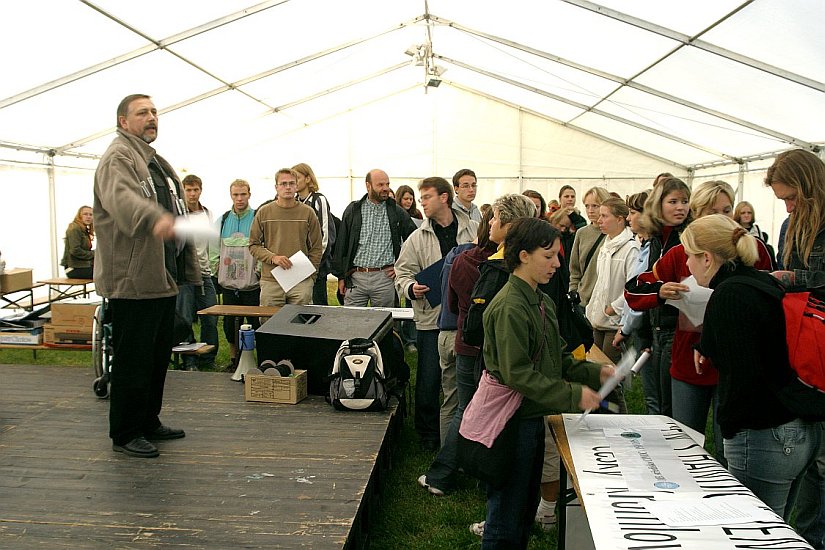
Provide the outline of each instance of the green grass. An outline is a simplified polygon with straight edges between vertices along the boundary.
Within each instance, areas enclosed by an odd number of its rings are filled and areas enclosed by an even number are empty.
[[[417,478],[427,470],[435,454],[420,449],[411,416],[406,416],[393,459],[393,466],[387,477],[374,523],[370,528],[370,546],[379,550],[405,548],[449,550],[480,547],[480,539],[469,532],[469,524],[485,519],[485,494],[473,479],[466,477],[460,478],[458,490],[446,497],[434,497],[418,486]],[[30,350],[2,350],[0,354],[0,364],[43,364],[90,368],[90,394],[93,377],[91,371],[91,352],[40,350],[35,360]],[[640,379],[635,379],[626,396],[629,411],[634,414],[643,414],[645,409]],[[556,549],[556,531],[545,533],[535,525],[528,548]],[[228,345],[223,336],[223,331],[219,330],[220,344],[217,364],[219,368],[228,364]],[[407,361],[413,368],[411,384],[414,388],[416,353],[407,354]],[[708,419],[706,449],[713,451],[712,429]],[[337,303],[333,293],[329,304]]]

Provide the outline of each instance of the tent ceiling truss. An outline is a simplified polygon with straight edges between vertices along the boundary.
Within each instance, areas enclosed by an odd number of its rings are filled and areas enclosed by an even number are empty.
[[[495,80],[577,108],[581,111],[569,120],[559,120],[458,82],[448,81],[453,86],[618,145],[677,166],[682,164],[633,147],[576,125],[575,120],[587,113],[592,113],[708,153],[721,159],[686,167],[687,170],[747,162],[772,156],[774,152],[738,157],[608,112],[598,107],[624,88],[630,88],[748,129],[785,143],[818,152],[821,146],[784,133],[686,100],[637,82],[640,76],[685,47],[693,47],[825,94],[825,83],[782,69],[704,41],[700,37],[756,0],[747,0],[694,36],[689,36],[586,0],[561,0],[581,9],[628,24],[674,41],[676,46],[660,58],[631,77],[624,78],[494,35],[431,14],[425,0],[424,14],[373,34],[349,41],[233,82],[222,78],[175,51],[172,46],[184,40],[200,35],[261,12],[280,6],[290,0],[269,0],[157,41],[88,0],[79,0],[85,5],[139,36],[149,43],[145,46],[4,99],[0,99],[0,110],[157,50],[163,50],[220,83],[218,87],[162,109],[161,114],[180,109],[228,91],[235,91],[258,103],[274,114],[376,77],[404,68],[407,63],[389,66],[362,77],[278,106],[274,106],[244,90],[246,85],[323,57],[365,43],[394,31],[425,22],[428,42],[432,49],[432,25],[443,26],[599,77],[618,84],[614,89],[601,97],[592,105],[587,105],[449,57],[430,52],[432,60],[438,59]],[[87,158],[95,156],[73,150],[113,132],[112,127],[55,148],[18,144],[0,141],[0,147],[40,152],[48,156],[63,155]],[[349,105],[342,113],[353,109]]]

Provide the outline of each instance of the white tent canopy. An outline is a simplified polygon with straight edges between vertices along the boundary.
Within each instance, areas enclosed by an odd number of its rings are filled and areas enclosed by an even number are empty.
[[[273,195],[272,175],[280,167],[307,161],[315,170],[336,212],[363,193],[363,175],[374,166],[387,170],[394,186],[432,175],[451,176],[458,168],[471,167],[479,174],[479,201],[488,202],[504,192],[533,188],[552,199],[562,184],[572,184],[580,193],[594,184],[625,194],[645,188],[656,174],[667,170],[691,182],[725,178],[755,205],[760,224],[774,236],[785,212],[760,182],[775,153],[795,146],[818,152],[825,141],[825,65],[820,60],[825,38],[818,26],[825,18],[825,3],[818,0],[587,1],[353,0],[272,0],[249,6],[248,1],[148,0],[136,4],[110,0],[14,0],[2,3],[7,24],[1,37],[3,78],[0,82],[0,199],[4,203],[2,253],[9,265],[36,267],[35,277],[56,275],[63,231],[80,204],[90,204],[93,168],[113,136],[116,104],[129,93],[149,93],[162,114],[157,149],[182,173],[196,173],[204,179],[204,203],[218,214],[229,207],[228,184],[237,177],[251,181],[254,205]]]

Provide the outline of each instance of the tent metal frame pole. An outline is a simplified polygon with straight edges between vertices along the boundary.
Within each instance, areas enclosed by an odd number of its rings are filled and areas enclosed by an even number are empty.
[[[693,37],[675,31],[603,6],[587,0],[562,0],[567,3],[603,16],[608,17],[678,42],[683,46],[691,46],[746,66],[821,92],[825,92],[825,83],[820,82],[732,51],[702,40],[698,38],[753,3],[755,0],[747,0],[727,14]]]
[[[457,60],[438,55],[437,58],[457,66],[543,96],[572,106],[582,110],[582,114],[590,112],[629,126],[651,133],[658,136],[704,152],[715,156],[725,158],[732,161],[739,161],[735,157],[677,137],[657,129],[638,123],[575,101],[511,79]],[[571,119],[575,120],[578,116]]]
[[[46,158],[48,183],[49,211],[49,222],[51,277],[55,278],[59,276],[58,261],[58,239],[56,223],[56,195],[54,155],[49,153]]]
[[[519,153],[518,168],[518,176],[519,192],[521,193],[525,190],[524,177],[523,141],[524,139],[524,113],[522,108],[518,108],[517,112],[518,114],[518,149]]]
[[[154,40],[88,0],[79,0],[85,5],[152,43],[135,50],[80,70],[0,101],[0,109],[28,99],[117,65],[160,49],[167,49],[170,45],[217,28],[284,3],[290,0],[269,0],[174,35],[162,40]]]
[[[609,96],[623,87],[634,89],[674,103],[746,128],[784,142],[803,148],[812,149],[813,145],[806,141],[704,106],[639,83],[635,81],[605,72],[525,45],[520,43],[464,26],[446,19],[431,16],[431,19],[443,25],[448,26],[462,32],[472,35],[554,62],[615,82],[620,85]]]
[[[213,89],[170,106],[160,109],[159,114],[163,115],[215,96],[225,92],[234,90],[247,96],[252,97],[238,89],[241,87],[284,71],[324,57],[331,54],[369,41],[399,29],[413,25],[420,21],[422,17],[418,17],[377,33],[341,44],[256,74],[231,83],[222,82],[223,86]],[[112,133],[116,128],[110,127],[96,133],[76,140],[57,148],[58,152],[63,155],[65,151],[81,146]],[[275,108],[269,105],[264,105],[270,110]]]
[[[298,100],[272,108],[271,113],[277,113],[282,111],[325,96],[378,77],[382,76],[400,69],[409,67],[409,62],[403,62],[396,65],[388,67],[376,72],[362,77],[336,86],[302,98]]]

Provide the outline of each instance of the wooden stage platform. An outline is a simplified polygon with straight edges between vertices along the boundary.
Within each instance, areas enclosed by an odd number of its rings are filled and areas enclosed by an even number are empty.
[[[376,508],[380,483],[390,465],[391,451],[400,423],[393,411],[385,413],[337,413],[320,398],[311,396],[295,406],[244,402],[242,384],[231,381],[228,373],[169,371],[162,421],[186,430],[186,439],[158,443],[162,455],[155,459],[136,459],[112,451],[107,432],[108,401],[97,400],[92,391],[93,370],[67,367],[0,365],[0,548],[314,548],[359,548],[368,543],[369,516]]]

